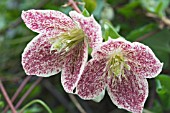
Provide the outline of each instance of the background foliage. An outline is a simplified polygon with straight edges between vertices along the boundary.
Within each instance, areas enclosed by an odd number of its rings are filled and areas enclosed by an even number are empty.
[[[150,46],[156,55],[164,64],[163,70],[161,74],[157,78],[149,80],[150,90],[149,96],[145,105],[144,113],[166,113],[170,112],[170,28],[170,20],[167,18],[170,18],[170,0],[77,0],[79,7],[82,11],[85,6],[89,13],[94,15],[98,22],[102,25],[103,35],[104,40],[107,40],[109,36],[116,38],[115,31],[119,32],[119,34],[125,38],[130,41],[138,41]],[[72,8],[69,6],[65,7],[61,6],[69,1],[63,0],[1,0],[0,5],[0,74],[0,79],[3,83],[10,97],[12,97],[15,92],[26,76],[22,68],[21,63],[21,56],[22,52],[26,45],[37,33],[34,33],[25,26],[20,17],[22,10],[35,9],[50,9],[59,10],[67,14]],[[70,99],[68,94],[65,93],[61,85],[60,78],[60,74],[56,75],[49,78],[45,78],[33,89],[29,95],[23,102],[19,108],[20,109],[26,104],[31,101],[35,99],[40,99],[46,103],[51,108],[54,113],[79,113],[79,112]],[[100,103],[96,103],[92,101],[86,101],[82,100],[78,97],[76,97],[87,113],[126,113],[126,111],[119,109],[112,103],[107,94],[106,94],[104,98]],[[24,113],[35,113],[42,112],[46,113],[45,109],[41,106],[37,104],[33,104],[33,105],[25,110]],[[23,95],[32,85],[36,81],[38,77],[33,76],[26,86],[19,95],[19,96],[14,102],[15,106],[19,100]],[[7,104],[4,98],[0,92],[0,112]]]

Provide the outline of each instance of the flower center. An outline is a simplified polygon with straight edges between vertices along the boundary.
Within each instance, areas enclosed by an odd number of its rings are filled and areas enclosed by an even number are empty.
[[[69,31],[61,33],[55,37],[50,39],[50,43],[52,44],[51,48],[51,52],[53,50],[57,50],[58,52],[62,52],[60,51],[65,50],[66,52],[73,48],[78,44],[83,41],[86,36],[85,35],[84,31],[82,29],[78,28],[74,28],[70,30]]]
[[[130,70],[130,66],[128,65],[126,61],[127,61],[125,57],[124,57],[122,52],[120,51],[122,50],[119,50],[110,55],[109,59],[107,63],[107,67],[108,73],[109,76],[113,75],[115,77],[120,77],[118,78],[122,77],[120,76],[125,77],[124,70],[125,67],[126,69]]]

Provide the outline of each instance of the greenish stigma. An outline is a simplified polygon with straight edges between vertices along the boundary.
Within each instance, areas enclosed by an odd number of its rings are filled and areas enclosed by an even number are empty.
[[[82,29],[78,28],[74,28],[69,31],[62,33],[61,33],[55,37],[50,39],[50,43],[52,44],[51,48],[51,52],[53,50],[57,50],[58,52],[62,52],[60,51],[65,50],[66,52],[73,48],[79,43],[83,41],[86,36],[85,35],[84,31]]]
[[[107,67],[108,73],[109,76],[113,75],[115,77],[119,77],[120,79],[121,76],[126,78],[124,72],[124,68],[128,69],[129,71],[130,69],[130,67],[127,63],[125,57],[124,57],[122,52],[120,51],[115,52],[114,54],[110,55],[109,59],[107,63]]]

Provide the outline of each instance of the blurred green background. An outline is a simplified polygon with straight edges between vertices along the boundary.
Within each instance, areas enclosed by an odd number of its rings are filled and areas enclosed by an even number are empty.
[[[138,41],[143,43],[149,46],[153,50],[156,55],[164,64],[163,70],[159,76],[154,79],[149,79],[150,91],[149,96],[145,104],[145,113],[170,113],[170,44],[170,4],[170,0],[77,0],[78,5],[81,10],[85,8],[90,12],[88,13],[93,14],[97,21],[101,24],[103,32],[103,36],[104,40],[108,40],[108,36],[112,36],[114,39],[114,35],[112,26],[114,26],[115,30],[122,36],[128,40],[133,42]],[[67,14],[73,9],[69,6],[65,7],[61,6],[69,2],[66,0],[1,0],[0,3],[0,77],[10,97],[12,97],[15,92],[26,76],[21,65],[21,55],[26,45],[31,39],[37,35],[37,34],[28,29],[23,22],[20,17],[22,10],[35,9],[50,9],[62,11],[62,12]],[[79,113],[79,112],[70,99],[68,95],[64,91],[61,85],[60,74],[48,78],[44,78],[39,85],[38,84],[26,99],[25,99],[20,108],[32,100],[36,99],[40,99],[44,101],[51,108],[54,113]],[[106,94],[104,98],[100,103],[96,103],[92,101],[85,101],[76,96],[77,99],[84,109],[89,113],[126,113],[127,111],[119,109],[113,104],[107,94]],[[42,106],[35,104],[30,107],[23,113],[47,113]],[[14,106],[24,93],[25,93],[38,77],[33,76],[26,86],[22,91],[17,99],[14,103]],[[0,91],[0,112],[7,104]],[[108,27],[104,26],[108,25]]]

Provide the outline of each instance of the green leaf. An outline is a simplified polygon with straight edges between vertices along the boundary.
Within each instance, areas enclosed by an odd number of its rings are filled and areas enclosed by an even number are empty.
[[[5,104],[4,103],[1,99],[1,93],[0,96],[0,108],[3,108]]]
[[[84,8],[83,12],[82,13],[85,17],[89,17],[90,15],[90,13]]]
[[[158,28],[156,24],[150,23],[152,24],[148,24],[140,28],[134,30],[129,33],[126,38],[131,41],[135,41],[137,39],[150,32]]]
[[[157,87],[156,88],[157,93],[159,96],[161,100],[162,107],[166,110],[170,110],[170,85],[169,84],[170,80],[170,76],[168,75],[162,74],[157,77],[156,78]]]
[[[139,3],[141,2],[137,1],[132,1],[134,2],[131,2],[125,5],[117,10],[118,12],[119,13],[120,13],[126,17],[128,18],[136,16],[135,8],[136,10],[137,6],[138,8],[140,4]]]
[[[93,12],[94,16],[98,19],[102,18],[101,17],[101,13],[104,7],[105,2],[103,1],[105,0],[97,0],[97,6]],[[90,1],[91,0],[89,0],[89,1]]]
[[[161,105],[159,101],[155,99],[152,107],[151,110],[153,113],[163,113],[163,110]]]
[[[85,8],[91,13],[94,11],[97,5],[97,4],[96,0],[83,0],[84,3],[85,1]]]
[[[102,25],[101,25],[104,30],[103,31],[103,37],[105,41],[108,40],[109,36],[110,37],[114,39],[121,37],[118,33],[117,31],[113,26],[108,20],[104,20],[104,18],[101,22]]]
[[[170,80],[170,76],[168,75],[163,74],[159,75],[157,78],[156,76],[157,84],[157,88],[158,92],[156,93],[161,93],[161,94],[163,93],[159,91],[164,90],[163,92],[167,92],[170,93],[170,85],[169,84]]]
[[[53,113],[66,113],[66,108],[63,106],[58,106],[54,109],[56,110],[53,110]]]
[[[141,1],[141,5],[147,10],[150,12],[154,13],[155,14],[160,17],[166,16],[165,15],[165,10],[167,9],[170,2],[169,0],[139,0]]]
[[[163,67],[166,69],[167,68],[169,68],[170,57],[169,53],[158,49],[154,49],[153,47],[153,50],[157,57],[164,63]],[[151,47],[152,47],[152,46],[151,45]]]
[[[167,88],[163,85],[159,79],[156,80],[157,85],[156,92],[160,94],[164,94],[167,93]]]
[[[168,29],[164,29],[162,30],[156,34],[149,37],[143,40],[142,43],[146,44],[147,45],[152,48],[152,49],[156,55],[164,64],[164,68],[167,67],[167,69],[169,65],[170,65],[168,61],[170,60],[170,55],[169,57],[170,51],[170,31]]]
[[[28,0],[22,0],[24,1],[19,4],[19,9],[23,10],[24,9],[28,9],[34,5],[39,3],[39,0],[34,0],[31,2]]]

